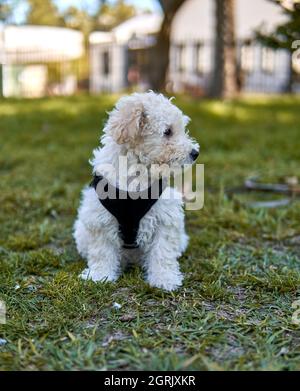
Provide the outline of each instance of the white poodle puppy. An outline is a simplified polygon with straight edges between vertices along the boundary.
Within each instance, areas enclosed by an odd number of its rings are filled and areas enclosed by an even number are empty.
[[[101,139],[102,146],[94,151],[94,157],[92,161],[94,179],[92,186],[84,188],[77,218],[74,227],[74,236],[79,253],[87,260],[88,268],[83,271],[80,277],[97,281],[115,281],[120,276],[123,264],[137,258],[144,268],[146,281],[152,286],[172,291],[182,284],[183,277],[179,266],[178,259],[187,247],[188,237],[185,232],[183,204],[181,194],[172,187],[163,187],[160,179],[160,191],[154,202],[141,204],[136,200],[125,203],[118,200],[111,205],[100,199],[98,186],[104,178],[108,178],[108,183],[113,184],[117,190],[123,188],[120,184],[120,178],[113,180],[108,166],[120,171],[120,156],[127,159],[126,173],[130,177],[142,168],[148,173],[152,167],[159,167],[161,176],[164,177],[164,168],[193,163],[198,155],[199,145],[187,135],[186,126],[190,119],[161,94],[152,92],[136,93],[121,98],[112,111],[104,128],[104,134]],[[139,189],[149,189],[143,181],[145,174],[139,177]]]

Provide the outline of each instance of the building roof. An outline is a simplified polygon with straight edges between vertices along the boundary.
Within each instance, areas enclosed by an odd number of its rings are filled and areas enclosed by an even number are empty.
[[[116,27],[110,32],[104,32],[96,31],[91,33],[89,39],[90,43],[95,44],[102,43],[106,43],[115,41],[120,43],[124,42],[128,42],[132,37],[137,36],[144,36],[156,33],[159,31],[162,20],[162,16],[158,14],[153,13],[151,14],[141,14],[133,17],[122,23]]]
[[[151,14],[144,14],[138,15],[122,23],[113,29],[114,34],[115,34],[118,41],[127,41],[134,35],[139,36],[143,36],[156,33],[159,31],[162,20],[162,16],[158,14],[153,13]]]
[[[83,34],[78,31],[66,28],[59,27],[37,26],[25,25],[27,26],[5,26],[2,32],[2,43],[7,63],[30,62],[44,62],[62,60],[69,60],[76,59],[82,56],[83,52]]]
[[[89,37],[89,41],[91,44],[110,43],[114,41],[114,35],[112,32],[108,32],[97,31],[93,32],[92,32]]]

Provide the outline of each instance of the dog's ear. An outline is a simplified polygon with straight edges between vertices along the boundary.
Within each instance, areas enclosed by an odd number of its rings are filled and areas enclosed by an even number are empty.
[[[115,108],[110,114],[105,130],[109,134],[113,137],[113,138],[118,144],[131,143],[136,142],[137,138],[142,135],[142,130],[145,124],[146,117],[143,105],[140,99],[134,95],[130,95],[132,96],[127,96],[120,99]]]

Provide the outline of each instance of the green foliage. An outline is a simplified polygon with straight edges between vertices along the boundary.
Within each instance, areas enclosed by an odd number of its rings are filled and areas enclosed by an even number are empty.
[[[24,0],[0,0],[0,22],[6,23],[6,24],[10,23],[14,23],[14,18],[15,14],[18,10],[18,7],[23,4]]]
[[[58,10],[52,0],[27,0],[29,5],[29,11],[27,15],[27,21],[26,19],[27,24],[36,25],[59,26],[63,25],[63,20],[59,14]]]
[[[109,30],[123,22],[132,17],[136,14],[136,10],[134,6],[127,4],[125,0],[117,0],[115,4],[111,4],[105,1],[100,8],[96,16],[96,20],[95,25],[96,28],[102,30]]]
[[[251,98],[238,101],[196,101],[181,97],[176,102],[192,119],[189,132],[201,143],[200,162],[205,163],[205,205],[203,211],[187,211],[187,229],[191,238],[189,248],[180,261],[185,277],[184,286],[173,294],[150,288],[144,281],[142,271],[138,268],[129,271],[116,283],[98,284],[81,281],[77,276],[86,265],[77,253],[72,237],[72,227],[76,214],[81,188],[91,180],[91,170],[88,161],[93,148],[97,145],[106,114],[118,97],[103,95],[99,97],[79,97],[32,100],[0,100],[0,177],[0,299],[7,303],[7,325],[0,325],[0,337],[8,342],[0,347],[0,369],[29,370],[161,369],[246,370],[300,370],[299,326],[292,324],[293,303],[300,295],[300,203],[272,210],[244,208],[227,199],[223,187],[239,185],[249,174],[260,173],[267,177],[299,174],[299,98]],[[119,311],[113,308],[114,301],[123,305]]]
[[[79,30],[87,37],[89,33],[93,30],[93,22],[92,18],[86,11],[78,9],[78,8],[74,6],[70,6],[65,12],[63,16],[65,25],[70,28],[74,29]]]
[[[12,10],[11,5],[7,0],[0,0],[0,21],[7,21],[7,20],[11,14]]]
[[[96,29],[105,30],[109,30],[128,19],[136,15],[136,9],[133,5],[127,4],[126,0],[118,0],[114,2],[99,1],[98,11],[92,16],[85,8],[72,5],[66,9],[63,13],[60,13],[53,0],[0,0],[0,21],[8,21],[13,15],[17,5],[28,3],[29,10],[26,16],[26,23],[34,25],[63,26],[79,30],[87,37],[90,32]]]

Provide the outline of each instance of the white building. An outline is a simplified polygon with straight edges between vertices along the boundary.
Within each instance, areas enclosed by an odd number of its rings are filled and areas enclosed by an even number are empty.
[[[91,91],[94,92],[104,91],[113,92],[119,91],[128,85],[128,72],[133,73],[131,69],[138,65],[140,73],[147,74],[147,62],[148,48],[155,43],[155,36],[159,30],[162,19],[161,15],[155,14],[142,14],[134,17],[126,21],[115,28],[110,32],[92,32],[89,38],[90,46],[90,70],[91,68],[90,81]],[[141,79],[139,83],[144,83]]]
[[[91,65],[90,85],[92,92],[108,91],[113,92],[122,90],[131,84],[138,84],[142,89],[147,88],[147,82],[149,47],[155,43],[155,36],[159,30],[162,18],[160,14],[146,14],[136,16],[118,26],[110,32],[94,32],[90,35]],[[178,11],[172,25],[169,76],[170,84],[173,91],[196,90],[198,94],[202,94],[209,86],[213,68],[214,32],[214,0],[187,0]],[[238,60],[241,71],[241,81],[243,90],[259,92],[280,92],[284,90],[287,84],[289,75],[289,54],[282,50],[275,51],[267,48],[263,48],[253,41],[255,30],[262,28],[266,31],[273,30],[275,26],[283,22],[285,17],[281,12],[279,7],[266,0],[236,0],[236,33],[238,44]]]
[[[71,94],[75,92],[77,85],[76,76],[67,65],[71,62],[80,58],[83,54],[83,36],[81,32],[65,28],[41,26],[5,26],[0,31],[0,67],[2,71],[0,76],[2,80],[2,94],[6,97],[15,96],[22,97],[40,97],[50,92],[46,90],[51,88],[53,94]],[[51,77],[50,72],[55,73],[59,73],[62,77],[51,84],[50,81]]]

